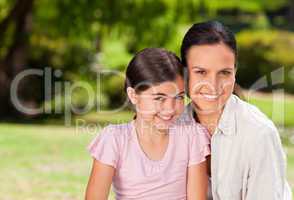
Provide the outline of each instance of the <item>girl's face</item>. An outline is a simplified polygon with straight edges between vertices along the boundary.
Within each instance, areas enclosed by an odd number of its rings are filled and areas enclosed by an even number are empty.
[[[231,49],[222,43],[217,44],[207,45],[198,45],[193,46],[188,50],[187,55],[187,63],[189,71],[189,94],[193,102],[196,107],[196,111],[205,114],[213,113],[221,111],[223,107],[233,91],[235,80],[235,56]]]
[[[153,127],[159,130],[164,130],[168,128],[177,118],[183,111],[184,107],[184,82],[182,77],[178,76],[175,81],[171,82],[165,82],[158,85],[152,86],[146,90],[137,94],[134,89],[129,87],[127,91],[129,98],[135,106],[137,119],[144,122],[145,125],[148,125],[148,127]]]

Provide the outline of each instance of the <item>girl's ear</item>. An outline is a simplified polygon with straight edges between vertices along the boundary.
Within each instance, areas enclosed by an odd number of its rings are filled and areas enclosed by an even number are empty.
[[[137,101],[137,95],[135,91],[132,87],[128,87],[127,90],[127,94],[129,99],[133,105],[137,104],[138,99]]]

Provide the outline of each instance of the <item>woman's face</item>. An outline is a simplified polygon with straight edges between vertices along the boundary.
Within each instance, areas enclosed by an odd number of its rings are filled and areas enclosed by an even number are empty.
[[[191,47],[188,51],[186,57],[188,67],[189,75],[189,94],[196,108],[197,113],[208,114],[217,112],[221,111],[233,91],[235,80],[235,56],[232,50],[223,43],[218,44],[204,45],[196,45]]]
[[[128,88],[128,95],[131,101],[135,105],[137,118],[144,122],[144,124],[153,127],[160,130],[164,130],[168,128],[179,116],[183,112],[184,106],[184,82],[182,77],[178,76],[175,81],[171,82],[165,82],[158,85],[149,87],[148,89],[144,91],[136,94],[133,88]]]

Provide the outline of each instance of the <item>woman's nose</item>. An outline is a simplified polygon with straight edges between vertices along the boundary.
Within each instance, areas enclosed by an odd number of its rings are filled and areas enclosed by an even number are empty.
[[[217,87],[219,87],[219,83],[218,79],[216,75],[212,75],[208,77],[207,80],[207,84],[208,88],[212,91],[211,92],[215,93],[217,92],[219,88]]]

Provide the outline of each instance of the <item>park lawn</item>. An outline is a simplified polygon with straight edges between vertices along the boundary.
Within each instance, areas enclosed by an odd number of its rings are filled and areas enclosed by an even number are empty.
[[[280,125],[282,126],[284,125],[290,127],[290,126],[294,127],[294,97],[286,97],[285,99],[279,98],[274,99],[272,95],[251,95],[250,98],[247,98],[247,101],[255,105],[273,121],[276,125]]]
[[[290,146],[288,146],[285,148],[287,153],[287,178],[292,189],[292,193],[294,194],[294,145]]]
[[[102,114],[92,113],[82,116],[76,116],[71,127],[67,127],[60,125],[41,125],[9,124],[0,124],[0,156],[1,160],[0,165],[0,189],[1,199],[8,200],[78,200],[83,199],[87,182],[91,167],[92,160],[87,151],[86,147],[102,126],[108,123],[121,123],[129,120],[133,118],[133,113],[128,111],[109,114]],[[278,100],[273,102],[271,96],[258,96],[252,96],[247,100],[256,106],[273,120],[276,124],[281,125],[285,124],[287,126],[291,136],[291,127],[294,127],[294,98],[287,98],[284,103],[284,116],[281,109],[283,104]],[[281,133],[288,159],[288,179],[294,192],[294,146],[290,141],[287,134]]]
[[[0,189],[1,199],[8,200],[78,200],[83,199],[85,189],[89,175],[92,161],[87,152],[86,147],[95,134],[82,132],[78,129],[72,127],[68,127],[47,125],[30,125],[8,124],[0,124],[0,155],[1,159],[0,166]],[[288,177],[292,186],[294,186],[294,145],[287,144],[286,148],[288,155]]]
[[[24,125],[8,124],[0,124],[0,156],[1,160],[0,165],[0,189],[1,199],[6,200],[78,200],[83,199],[85,188],[90,171],[91,159],[87,153],[86,146],[94,135],[83,134],[76,132],[75,128],[69,128],[53,126]]]

